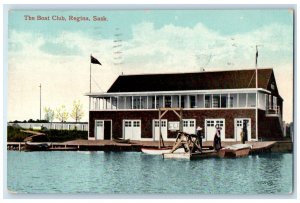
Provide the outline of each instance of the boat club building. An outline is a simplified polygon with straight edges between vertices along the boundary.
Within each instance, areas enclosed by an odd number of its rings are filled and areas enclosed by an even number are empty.
[[[187,133],[195,133],[197,126],[202,127],[205,135],[204,140],[212,141],[216,132],[215,125],[222,127],[221,136],[222,141],[241,141],[240,132],[246,128],[248,141],[269,140],[276,140],[281,139],[283,135],[282,112],[283,100],[278,91],[274,73],[272,68],[265,69],[258,69],[258,85],[256,89],[256,69],[251,69],[186,73],[176,73],[129,75],[120,75],[108,90],[103,93],[92,92],[86,95],[90,97],[89,124],[89,140],[109,140],[113,138],[121,138],[135,140],[150,141],[159,140],[159,124],[163,139],[173,141],[176,137],[176,133],[180,128]],[[175,111],[167,111],[159,122],[159,111],[167,108],[179,109],[182,116],[181,124]]]

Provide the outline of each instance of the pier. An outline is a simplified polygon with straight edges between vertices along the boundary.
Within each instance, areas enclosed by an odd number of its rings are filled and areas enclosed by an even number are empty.
[[[51,142],[50,145],[49,151],[135,151],[140,152],[142,147],[156,148],[158,145],[157,141],[131,141],[128,143],[119,143],[112,140],[96,140],[98,141],[90,140],[73,140],[75,141],[61,142],[63,143],[55,142]],[[293,143],[290,141],[265,141],[263,142],[245,142],[253,145],[250,153],[251,154],[266,152],[293,152]],[[13,150],[20,151],[24,150],[25,146],[25,142],[7,142],[7,150]],[[205,151],[212,150],[213,142],[208,141],[203,143],[203,147]],[[222,142],[222,146],[224,147],[235,144],[236,144],[241,142]],[[166,141],[164,145],[172,147],[174,142]]]

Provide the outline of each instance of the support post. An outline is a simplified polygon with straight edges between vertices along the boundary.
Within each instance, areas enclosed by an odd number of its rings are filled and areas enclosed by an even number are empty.
[[[182,115],[182,108],[180,108],[180,121],[179,128],[180,132],[183,132],[183,128]]]
[[[161,110],[159,107],[159,150],[161,147]]]

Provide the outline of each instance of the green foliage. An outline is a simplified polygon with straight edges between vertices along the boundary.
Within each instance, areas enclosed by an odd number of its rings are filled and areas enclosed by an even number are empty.
[[[15,128],[11,126],[8,126],[7,131],[7,141],[10,142],[22,142],[25,138],[30,136],[30,134],[19,131],[22,129],[18,128]]]
[[[52,142],[61,142],[73,140],[79,139],[83,139],[87,140],[88,138],[88,133],[87,131],[71,130],[48,130],[43,132],[48,135],[49,140]]]
[[[80,121],[84,115],[83,106],[80,101],[81,100],[75,101],[77,100],[73,101],[73,108],[71,114],[71,116],[75,121],[76,122]]]
[[[79,139],[83,139],[87,140],[88,136],[88,132],[87,131],[71,130],[43,130],[39,132],[41,132],[45,133],[48,137],[51,143],[52,142],[61,142],[74,140]],[[21,142],[27,137],[31,136],[31,134],[19,131],[22,129],[11,127],[13,126],[8,126],[7,133],[8,134],[7,141],[10,142]]]
[[[54,120],[55,114],[54,109],[53,111],[50,107],[46,107],[44,108],[45,116],[44,115],[45,120],[47,120],[48,122],[52,122]]]
[[[69,114],[66,109],[65,105],[62,105],[62,106],[57,109],[56,108],[56,112],[55,114],[56,118],[62,122],[64,122],[68,119],[69,115]]]

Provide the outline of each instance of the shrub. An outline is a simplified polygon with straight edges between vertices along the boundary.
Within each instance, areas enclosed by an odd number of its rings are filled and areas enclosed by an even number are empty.
[[[50,142],[62,142],[79,139],[88,139],[88,133],[87,131],[71,130],[56,130],[52,129],[54,130],[45,130],[39,131],[45,133],[48,137]],[[8,126],[7,135],[7,141],[10,142],[20,142],[24,141],[25,138],[31,136],[31,134],[19,131],[22,129],[11,127],[13,126]]]

